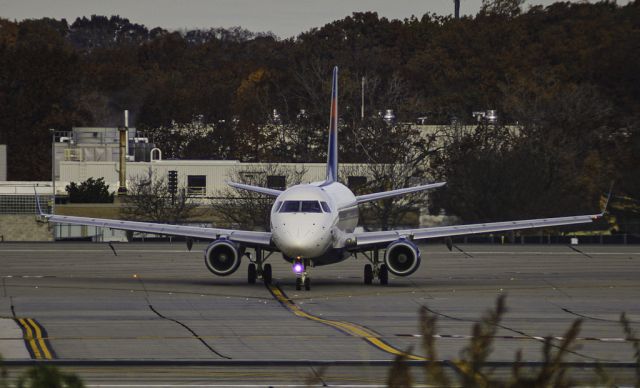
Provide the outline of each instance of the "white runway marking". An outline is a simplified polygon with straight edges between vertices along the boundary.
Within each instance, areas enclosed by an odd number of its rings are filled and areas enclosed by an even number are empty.
[[[577,341],[587,341],[610,342],[632,342],[636,339],[618,338],[609,338],[587,337],[578,337],[574,339]],[[547,337],[537,336],[494,336],[493,339],[503,339],[526,340],[532,339],[537,340],[543,341]],[[444,335],[436,334],[432,336],[437,339],[460,339],[465,340],[474,338],[470,335]],[[420,334],[396,334],[396,336],[401,337],[409,337],[420,338],[423,336]],[[551,336],[551,338],[558,341],[562,341],[566,338],[557,336]]]
[[[50,278],[55,276],[45,275],[3,275],[5,276],[1,276],[0,278]]]

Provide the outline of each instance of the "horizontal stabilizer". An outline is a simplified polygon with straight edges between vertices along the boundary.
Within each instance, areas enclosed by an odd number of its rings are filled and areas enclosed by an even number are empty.
[[[280,195],[282,191],[274,189],[265,188],[263,187],[244,184],[232,182],[225,182],[230,186],[235,188],[259,193],[267,195],[276,197]]]
[[[440,183],[435,183],[412,187],[388,191],[369,194],[358,196],[356,198],[358,204],[366,202],[378,200],[417,192],[427,190],[438,188],[444,186],[447,182],[438,182]]]

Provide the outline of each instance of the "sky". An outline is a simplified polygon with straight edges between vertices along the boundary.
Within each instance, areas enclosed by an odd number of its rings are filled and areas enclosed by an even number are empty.
[[[357,11],[376,11],[379,15],[392,19],[404,19],[413,15],[420,17],[427,12],[443,15],[453,14],[453,0],[0,0],[0,17],[19,21],[24,19],[48,17],[59,19],[65,18],[70,23],[80,16],[102,15],[106,16],[117,15],[128,19],[132,22],[142,24],[148,28],[161,27],[169,30],[240,26],[255,32],[272,32],[281,38],[289,38],[315,27],[320,27],[335,20],[341,19]],[[461,14],[475,15],[480,8],[481,0],[461,0]],[[526,0],[525,9],[532,5],[550,5],[554,0]],[[619,0],[617,4],[626,4],[630,0]]]

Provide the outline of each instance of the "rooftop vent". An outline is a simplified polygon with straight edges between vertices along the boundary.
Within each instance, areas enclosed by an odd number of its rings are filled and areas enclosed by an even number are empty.
[[[391,109],[386,109],[383,118],[384,122],[385,121],[389,124],[393,124],[395,121],[396,117],[393,110]]]
[[[472,112],[472,116],[476,119],[478,123],[496,124],[498,121],[498,115],[496,110],[488,110],[484,111],[476,111]]]

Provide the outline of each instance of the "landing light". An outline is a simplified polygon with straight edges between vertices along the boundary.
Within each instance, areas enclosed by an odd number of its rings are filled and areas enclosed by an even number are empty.
[[[296,273],[301,273],[303,271],[304,267],[301,263],[295,263],[293,267],[293,271]]]

